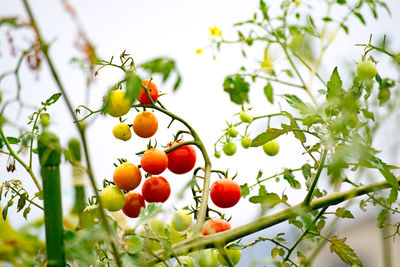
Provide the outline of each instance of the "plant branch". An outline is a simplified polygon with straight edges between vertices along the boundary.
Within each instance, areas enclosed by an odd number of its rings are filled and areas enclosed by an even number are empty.
[[[323,168],[324,168],[324,163],[326,158],[327,152],[328,151],[324,150],[323,154],[322,154],[319,167],[316,174],[314,178],[307,194],[303,202],[306,206],[309,205],[310,202],[313,196],[315,188],[317,184]]]

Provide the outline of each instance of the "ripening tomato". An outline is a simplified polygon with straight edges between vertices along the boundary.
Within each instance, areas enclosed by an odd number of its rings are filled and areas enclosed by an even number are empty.
[[[168,182],[164,177],[160,176],[152,176],[145,181],[142,187],[142,192],[144,199],[148,202],[164,202],[169,198],[171,191],[171,190],[170,186]]]
[[[141,173],[139,168],[133,164],[131,163],[125,162],[116,168],[113,175],[113,180],[116,186],[123,190],[128,191],[132,190],[139,186],[139,185],[141,181]]]
[[[110,211],[117,211],[121,209],[124,205],[125,201],[125,197],[122,191],[116,186],[106,186],[100,193],[100,199],[102,206],[106,209]]]
[[[139,193],[131,191],[125,195],[125,203],[122,209],[122,210],[126,216],[133,218],[137,218],[140,214],[141,208],[145,208],[145,201],[143,196]]]
[[[113,129],[113,133],[114,137],[121,140],[126,141],[130,139],[132,135],[131,132],[129,125],[124,123],[118,123]]]
[[[158,128],[158,121],[155,115],[152,112],[146,111],[145,111],[138,113],[134,120],[132,127],[136,135],[143,138],[148,138],[152,136],[157,132]]]
[[[159,95],[157,86],[152,82],[151,81],[149,85],[149,81],[145,80],[143,82],[142,80],[142,85],[147,88],[151,98],[152,99],[154,103],[155,102],[157,101]],[[147,95],[144,89],[142,88],[137,98],[140,103],[144,105],[149,105],[151,104],[150,100]]]
[[[118,89],[119,90],[114,90],[110,92],[108,102],[109,100],[109,103],[108,114],[114,117],[120,117],[128,113],[131,107],[131,101],[126,95],[125,91]]]
[[[168,158],[168,169],[172,172],[176,174],[183,174],[188,172],[194,168],[196,161],[196,153],[194,148],[190,145],[185,145],[173,150],[167,154]],[[169,148],[180,143],[179,141],[174,143],[171,142],[168,146]]]
[[[216,181],[215,181],[212,186],[210,190],[210,195],[211,199],[215,205],[221,208],[228,208],[233,206],[237,204],[240,199],[241,195],[241,189],[239,185],[234,181],[231,179],[220,179]]]
[[[202,235],[204,235],[204,236],[216,233],[225,231],[231,229],[231,227],[228,221],[225,220],[220,218],[215,218],[217,219],[210,219],[205,222],[202,229]]]
[[[150,174],[155,175],[161,174],[167,167],[168,165],[168,159],[167,155],[164,151],[154,148],[152,148],[148,150],[142,155],[141,161],[141,165],[144,171],[145,171]]]
[[[192,218],[188,211],[182,210],[178,210],[174,215],[171,221],[171,225],[176,231],[181,232],[182,232],[188,229],[192,223]]]

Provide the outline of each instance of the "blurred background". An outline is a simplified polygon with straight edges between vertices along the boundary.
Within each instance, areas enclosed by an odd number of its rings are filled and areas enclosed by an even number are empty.
[[[102,107],[102,98],[110,87],[123,76],[118,69],[104,68],[87,88],[87,76],[72,59],[84,57],[77,28],[83,30],[94,46],[98,57],[107,60],[113,56],[117,59],[124,50],[133,57],[137,65],[155,57],[164,56],[174,59],[183,78],[181,86],[177,92],[172,92],[172,82],[163,83],[159,77],[154,77],[154,81],[165,96],[159,98],[166,107],[186,120],[196,129],[205,144],[212,159],[214,169],[230,170],[231,174],[238,173],[237,180],[239,184],[254,183],[259,169],[270,175],[280,172],[286,167],[295,168],[309,159],[301,154],[302,148],[291,135],[278,137],[282,149],[276,157],[267,157],[260,147],[244,151],[238,143],[238,152],[232,157],[223,156],[219,159],[214,158],[214,144],[227,126],[226,122],[239,122],[240,107],[230,102],[228,94],[223,91],[222,84],[226,75],[237,72],[243,64],[255,70],[263,59],[264,46],[253,47],[244,60],[240,52],[240,45],[222,45],[221,53],[208,48],[211,27],[217,26],[225,39],[234,39],[237,35],[232,26],[236,22],[249,19],[257,9],[259,1],[222,0],[218,1],[163,1],[159,0],[137,1],[74,0],[69,2],[75,10],[80,23],[78,27],[66,11],[62,1],[30,1],[43,36],[51,44],[50,53],[75,108],[82,103],[95,110]],[[352,27],[348,36],[341,31],[327,53],[321,72],[323,78],[328,79],[333,68],[337,65],[345,85],[351,84],[351,74],[355,69],[355,62],[361,60],[362,48],[354,45],[368,42],[371,33],[377,40],[387,33],[389,46],[399,50],[400,1],[387,1],[393,16],[388,15],[383,9],[379,10],[379,21],[373,20],[372,15],[365,17],[368,26],[364,26],[354,17],[348,22]],[[138,165],[140,158],[134,153],[144,150],[148,141],[134,136],[127,143],[113,138],[112,129],[119,119],[97,114],[88,129],[89,149],[95,176],[100,187],[103,179],[111,180],[117,158],[125,158]],[[355,225],[350,219],[338,225],[339,231],[346,233],[348,244],[356,250],[366,266],[381,266],[380,232],[375,226],[376,213],[372,208],[365,214],[356,207],[353,212],[356,218],[364,218]],[[35,107],[58,91],[44,61],[39,72],[32,72],[24,62],[21,68],[22,101]],[[9,42],[10,36],[18,50],[28,46],[33,36],[29,31],[12,31],[7,27],[0,27],[0,73],[11,70],[15,67],[17,58],[13,55]],[[394,165],[399,165],[398,140],[399,111],[384,123],[374,146],[381,150],[381,158]],[[57,133],[64,147],[71,136],[78,136],[62,99],[49,109],[51,116],[51,130]],[[264,84],[256,84],[251,89],[250,105],[255,115],[262,115],[288,108],[278,96],[293,89],[275,87],[276,101],[272,106],[263,95]],[[192,175],[175,175],[167,171],[164,175],[172,185],[172,196],[163,206],[165,211],[160,219],[169,219],[174,208],[181,208],[191,202],[191,195],[189,191],[179,200],[176,195],[190,179]],[[233,227],[250,221],[260,215],[260,209],[249,208],[248,200],[242,200],[236,207],[226,210],[226,214],[232,216],[231,223]],[[253,259],[266,259],[269,255],[264,243],[245,250],[240,266],[268,266],[267,262],[257,262]],[[61,166],[64,213],[69,211],[73,203],[73,192],[70,165]],[[19,164],[15,173],[7,172],[5,166],[9,157],[0,154],[0,182],[18,177],[28,189],[35,187]],[[166,129],[170,119],[156,114],[160,123],[158,132],[154,137],[160,145],[166,145],[181,126],[175,122],[170,129]],[[0,17],[19,17],[26,21],[27,16],[20,1],[0,0]],[[6,113],[18,126],[24,126],[35,109],[22,108],[16,103],[7,107]],[[291,197],[289,202],[294,203],[304,198],[305,193],[271,181],[267,184],[268,190],[280,194],[284,192]],[[4,99],[15,97],[16,85],[14,78],[7,78],[0,84]],[[323,261],[314,266],[342,266],[339,259],[325,248],[320,257]],[[249,237],[243,241],[249,241],[260,235],[273,238],[277,232],[286,232],[287,225],[281,224]],[[385,65],[391,64],[386,57],[378,57],[377,70],[398,80],[398,74]],[[21,227],[26,223],[22,215],[10,210],[8,219],[12,226]],[[255,124],[250,130],[252,137],[266,128],[266,121]],[[40,217],[42,212],[33,208],[28,220]],[[400,266],[400,253],[393,253],[393,266]],[[288,238],[295,240],[300,232],[291,228]],[[5,127],[8,136],[19,133],[15,128]],[[131,124],[135,114],[133,110],[125,116]],[[400,251],[399,240],[391,251]],[[277,52],[273,57],[277,59],[283,56]],[[203,53],[197,54],[196,49],[202,49]],[[332,257],[332,263],[328,263],[328,257]],[[203,164],[199,156],[198,165]],[[305,94],[304,101],[310,101]],[[302,1],[304,5],[311,1]],[[314,10],[318,13],[318,4]],[[38,167],[34,171],[39,173]]]

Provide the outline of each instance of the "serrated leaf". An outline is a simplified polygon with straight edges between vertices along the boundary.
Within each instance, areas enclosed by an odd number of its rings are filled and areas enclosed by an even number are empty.
[[[266,193],[266,195],[258,196],[253,196],[249,198],[249,201],[252,203],[257,204],[261,204],[266,208],[272,208],[278,204],[282,202],[279,196],[275,193]]]
[[[387,203],[390,205],[396,202],[398,197],[398,190],[397,190],[394,188],[392,188],[390,192],[390,194],[387,200]]]
[[[301,186],[300,182],[296,180],[294,175],[293,174],[292,170],[285,170],[284,175],[283,173],[283,178],[287,181],[292,188],[296,189],[300,189],[301,187]]]
[[[379,228],[383,228],[385,224],[388,213],[388,210],[384,208],[380,211],[380,212],[377,218],[377,227]]]
[[[268,101],[269,101],[272,105],[274,101],[273,96],[273,88],[271,84],[269,82],[264,88],[264,93]]]
[[[308,180],[311,176],[311,165],[307,163],[305,164],[301,167],[301,168],[303,176],[304,176],[305,180]]]
[[[363,266],[362,262],[361,261],[352,248],[350,248],[346,243],[345,245],[346,238],[340,239],[337,238],[337,236],[332,236],[330,240],[331,244],[330,248],[331,252],[335,252],[342,260],[344,262],[353,266]]]
[[[23,194],[21,194],[23,195],[19,198],[17,206],[17,212],[19,212],[24,207],[26,203],[26,198],[29,196],[25,193]]]
[[[227,76],[224,81],[223,85],[224,91],[228,93],[232,102],[241,105],[245,102],[249,102],[248,94],[249,90],[249,83],[245,81],[245,79],[239,75],[238,74],[233,77],[231,76]]]
[[[337,67],[335,67],[331,75],[330,79],[327,83],[327,93],[326,98],[327,100],[331,99],[335,97],[339,97],[341,95],[342,83],[341,79],[338,72]]]
[[[251,145],[251,147],[257,147],[262,145],[278,137],[283,134],[287,133],[290,129],[285,129],[285,130],[273,128],[269,128],[266,132],[260,134],[252,140]]]
[[[18,144],[21,140],[17,138],[13,137],[6,137],[7,140],[9,144]]]
[[[24,209],[23,214],[23,218],[24,216],[25,220],[27,220],[27,216],[31,210],[31,208],[29,205],[28,207]]]
[[[53,104],[57,102],[60,97],[61,97],[62,93],[55,93],[57,94],[53,94],[50,98],[46,100],[45,104],[48,106]]]
[[[354,217],[350,211],[345,209],[346,208],[340,207],[339,209],[338,207],[335,213],[336,216],[338,217],[345,218],[349,218],[353,219]]]
[[[246,183],[242,185],[240,185],[241,191],[241,196],[244,198],[250,194],[250,190],[247,183]]]

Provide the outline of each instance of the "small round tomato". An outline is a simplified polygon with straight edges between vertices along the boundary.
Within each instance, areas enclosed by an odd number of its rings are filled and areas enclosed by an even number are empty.
[[[376,75],[377,71],[374,63],[368,60],[361,61],[363,62],[358,63],[356,71],[357,71],[357,75],[362,79],[365,80],[369,80],[373,79]]]
[[[147,88],[150,96],[154,103],[155,102],[156,102],[158,98],[159,95],[157,86],[152,82],[150,82],[150,85],[148,80],[144,80],[143,82],[142,80],[142,85]],[[139,94],[137,98],[140,103],[144,105],[149,105],[151,104],[150,100],[147,95],[144,89],[142,88],[139,93]]]
[[[177,231],[182,232],[188,229],[192,223],[192,218],[190,214],[188,214],[188,212],[184,210],[178,210],[174,215],[171,221],[171,226]]]
[[[142,155],[141,161],[141,165],[144,171],[145,171],[150,174],[155,175],[161,174],[167,167],[168,165],[168,159],[167,155],[164,151],[154,148],[152,148],[148,150]]]
[[[100,221],[101,217],[100,209],[99,209],[98,205],[91,205],[86,207],[85,208],[80,217],[80,227],[84,229],[87,228],[94,226],[94,225]]]
[[[123,193],[118,187],[114,186],[107,186],[101,191],[100,195],[100,199],[102,206],[106,209],[110,211],[117,211],[121,209],[124,205],[125,201],[125,197]]]
[[[227,156],[231,156],[235,154],[236,152],[236,144],[232,142],[226,142],[223,146],[223,151]]]
[[[238,135],[238,130],[235,128],[231,126],[231,128],[230,126],[227,130],[227,134],[231,137],[237,137]]]
[[[275,156],[279,151],[279,144],[277,140],[275,139],[266,143],[262,146],[265,153],[270,156]]]
[[[241,195],[241,189],[239,185],[234,181],[231,179],[220,179],[216,181],[215,181],[212,186],[210,190],[210,195],[211,199],[215,205],[221,208],[228,208],[233,206],[237,204],[240,199]]]
[[[113,180],[116,186],[121,189],[127,191],[133,190],[134,189],[139,186],[139,185],[141,181],[141,173],[139,168],[133,164],[131,163],[125,162],[116,168],[113,175]]]
[[[152,136],[157,132],[158,128],[158,121],[155,115],[152,112],[146,111],[145,111],[138,113],[134,120],[132,127],[136,135],[143,138],[148,138]]]
[[[120,117],[128,113],[131,107],[131,101],[127,96],[126,98],[126,94],[123,90],[117,89],[119,90],[114,90],[110,92],[108,102],[109,100],[109,103],[108,114],[114,117]]]
[[[241,250],[237,249],[228,249],[226,250],[227,254],[233,263],[235,265],[237,265],[239,263],[241,256]],[[220,253],[218,253],[218,259],[220,263],[224,266],[229,266],[229,264],[228,264]]]
[[[215,250],[211,249],[207,249],[198,253],[197,260],[199,267],[217,267],[218,263],[218,254]]]
[[[250,147],[251,143],[251,141],[252,141],[250,137],[245,135],[245,137],[244,135],[241,139],[241,143],[242,147],[246,149]]]
[[[228,221],[225,220],[220,218],[215,218],[217,219],[210,219],[205,222],[202,229],[202,235],[204,235],[204,236],[216,233],[225,231],[231,229],[231,227]]]
[[[131,191],[125,195],[125,203],[122,209],[122,210],[126,216],[133,218],[137,218],[140,214],[141,208],[145,208],[145,201],[142,195],[139,193]]]
[[[145,181],[142,187],[142,192],[144,199],[148,202],[164,202],[169,198],[171,191],[171,190],[170,186],[168,182],[164,177],[160,176],[152,176]]]
[[[181,256],[180,255],[179,260],[182,264],[181,266],[177,260],[174,264],[173,267],[179,267],[183,266],[188,267],[195,267],[195,265],[194,261],[191,257],[187,256]]]
[[[168,169],[172,172],[176,174],[183,174],[188,172],[194,168],[196,161],[196,153],[194,148],[190,145],[185,145],[173,150],[167,154],[168,158]],[[174,143],[171,143],[167,146],[170,148],[180,143],[179,141]]]
[[[114,137],[121,140],[126,141],[130,139],[132,135],[131,132],[129,125],[124,123],[118,123],[113,129],[113,133]]]
[[[240,113],[240,118],[242,122],[248,123],[252,122],[254,118],[250,110],[245,110]]]
[[[216,158],[220,158],[221,157],[221,153],[218,151],[217,150],[214,154],[214,155]]]

